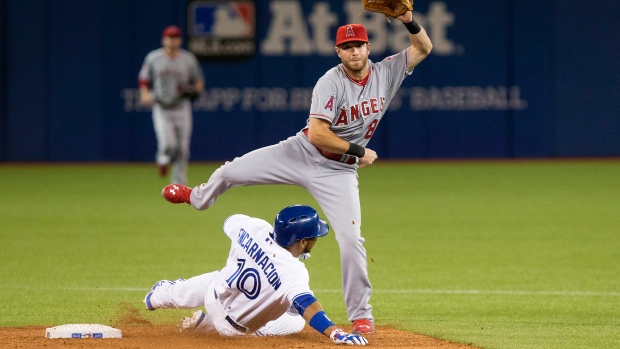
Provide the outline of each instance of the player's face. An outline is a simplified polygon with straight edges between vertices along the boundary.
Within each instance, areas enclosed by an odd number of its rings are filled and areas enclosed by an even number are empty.
[[[314,239],[305,239],[306,243],[307,243],[304,249],[304,252],[302,253],[310,253],[317,240],[317,238],[312,238]]]
[[[182,42],[182,41],[181,37],[171,37],[167,36],[162,38],[162,45],[166,51],[176,51],[180,49]]]
[[[348,42],[341,45],[336,48],[337,53],[340,58],[344,66],[348,69],[355,72],[359,72],[366,67],[368,62],[369,48],[369,43],[361,42]]]

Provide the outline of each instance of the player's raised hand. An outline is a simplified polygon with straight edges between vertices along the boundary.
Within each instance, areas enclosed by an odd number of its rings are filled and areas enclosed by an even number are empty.
[[[363,346],[368,344],[368,340],[364,337],[356,334],[352,334],[345,332],[340,329],[336,329],[332,331],[330,337],[336,345],[337,344],[359,345]]]
[[[394,17],[404,23],[408,23],[412,21],[413,17],[412,15],[412,11],[407,11],[400,16]]]
[[[366,147],[365,152],[365,153],[363,157],[359,159],[359,167],[362,168],[372,165],[374,162],[378,157],[378,156],[374,150],[367,148]]]

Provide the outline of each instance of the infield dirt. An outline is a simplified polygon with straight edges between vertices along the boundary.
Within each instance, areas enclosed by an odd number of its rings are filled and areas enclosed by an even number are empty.
[[[35,348],[39,349],[74,348],[98,348],[102,349],[115,348],[131,349],[129,348],[207,348],[238,349],[242,348],[303,349],[343,348],[348,346],[336,346],[326,337],[318,335],[312,328],[307,327],[299,334],[280,337],[255,337],[233,338],[222,337],[217,334],[179,333],[175,326],[130,325],[116,327],[122,329],[123,339],[49,339],[45,337],[46,326],[10,327],[0,328],[0,348]],[[389,327],[378,326],[375,333],[367,336],[370,342],[366,347],[375,348],[410,348],[429,349],[433,348],[450,349],[464,348],[476,349],[469,345],[454,343],[417,334],[405,332]]]
[[[295,349],[304,349],[341,348],[350,346],[337,346],[326,337],[320,335],[313,329],[308,326],[299,334],[280,337],[223,337],[215,333],[206,334],[191,332],[178,332],[175,325],[154,325],[147,319],[140,314],[139,310],[126,304],[122,304],[118,306],[121,310],[111,326],[121,329],[123,338],[119,339],[49,339],[45,337],[46,328],[55,326],[0,327],[0,348],[29,348],[44,349],[71,348],[94,348],[105,349],[118,348],[128,349],[147,348],[151,349],[170,348],[194,348],[209,349],[214,348],[231,349],[246,348]],[[466,348],[471,349],[477,349],[471,345],[455,343],[418,334],[401,331],[389,326],[377,326],[375,333],[366,336],[370,342],[366,347],[377,348],[410,348],[429,349],[433,348],[450,349]],[[349,329],[350,325],[343,325],[342,329]]]

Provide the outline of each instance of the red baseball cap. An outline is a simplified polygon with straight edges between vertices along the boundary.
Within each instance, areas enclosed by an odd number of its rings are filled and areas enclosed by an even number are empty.
[[[360,24],[347,24],[338,28],[336,36],[336,47],[344,43],[353,41],[368,42],[368,37],[367,32],[364,26]]]
[[[162,37],[180,37],[182,36],[181,29],[178,27],[173,25],[165,28],[162,34]]]

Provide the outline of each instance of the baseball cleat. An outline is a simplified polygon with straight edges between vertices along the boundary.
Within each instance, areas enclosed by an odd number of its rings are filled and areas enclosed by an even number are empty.
[[[145,305],[147,310],[153,311],[157,309],[158,307],[153,306],[151,302],[151,298],[156,288],[170,281],[166,280],[162,280],[155,283],[145,297],[143,301]]]
[[[158,165],[158,171],[160,176],[162,177],[166,177],[168,173],[168,165]]]
[[[359,319],[353,321],[353,328],[352,333],[360,335],[364,335],[373,333],[374,331],[374,324],[372,320],[368,319]]]
[[[192,191],[192,188],[186,186],[181,184],[170,184],[163,188],[161,195],[168,201],[175,204],[182,203],[191,204],[190,200],[190,196]]]
[[[185,281],[184,279],[180,278],[178,278],[178,279],[174,281],[168,280],[161,280],[155,283],[151,289],[147,294],[144,299],[143,302],[145,305],[147,310],[153,311],[161,307],[154,305],[153,304],[151,300],[153,293],[156,289],[157,288],[163,285],[172,285],[176,283],[176,282]]]
[[[206,315],[202,310],[198,310],[198,311],[193,312],[191,317],[184,317],[181,321],[177,326],[177,328],[179,332],[183,332],[189,330],[194,330],[201,324],[204,319]]]

